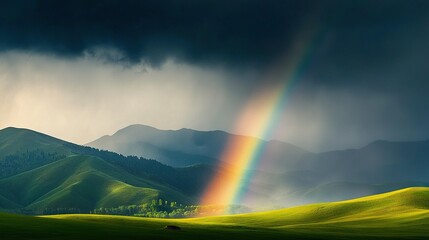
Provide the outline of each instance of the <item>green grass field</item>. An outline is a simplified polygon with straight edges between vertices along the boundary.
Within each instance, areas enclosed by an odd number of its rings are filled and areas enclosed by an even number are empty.
[[[6,214],[0,214],[0,239],[429,239],[429,188],[408,188],[398,191],[341,202],[315,204],[266,212],[225,216],[185,219],[156,219],[100,215],[59,215],[35,217]],[[182,227],[180,231],[167,230],[163,228],[167,225],[175,225]]]

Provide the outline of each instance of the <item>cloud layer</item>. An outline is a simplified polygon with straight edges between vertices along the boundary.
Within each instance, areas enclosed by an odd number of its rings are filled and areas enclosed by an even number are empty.
[[[427,28],[427,13],[429,3],[423,0],[403,1],[392,0],[388,1],[352,1],[330,0],[322,2],[313,0],[285,1],[281,0],[263,1],[250,0],[227,1],[174,1],[170,0],[152,1],[122,1],[118,0],[100,1],[86,1],[80,0],[63,2],[49,0],[45,1],[2,1],[0,7],[0,50],[26,50],[56,54],[66,56],[79,56],[85,52],[91,52],[100,47],[116,49],[124,55],[114,59],[134,62],[145,61],[157,66],[171,57],[194,64],[231,64],[235,65],[252,64],[267,64],[274,60],[291,46],[294,36],[309,25],[317,24],[328,34],[323,57],[345,60],[348,67],[355,68],[355,64],[370,63],[375,63],[384,60],[392,61],[390,54],[398,47],[402,49],[403,41],[413,39],[410,35],[410,28],[415,30],[414,35]],[[348,58],[353,55],[353,62]]]

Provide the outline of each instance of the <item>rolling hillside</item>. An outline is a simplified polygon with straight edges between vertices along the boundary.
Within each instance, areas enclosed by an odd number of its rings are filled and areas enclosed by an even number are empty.
[[[33,239],[59,238],[100,239],[106,238],[113,239],[217,239],[425,239],[429,237],[429,188],[410,188],[401,190],[342,202],[324,203],[266,212],[237,215],[188,219],[157,219],[100,215],[57,215],[42,217],[33,217],[5,214],[0,214],[0,226],[2,230],[0,234],[1,239],[23,239],[31,237]],[[181,231],[164,230],[165,225],[173,225],[181,227]]]
[[[67,208],[76,208],[86,212],[98,207],[116,207],[120,205],[124,205],[141,204],[162,198],[187,203],[192,202],[190,198],[181,193],[176,189],[145,179],[137,177],[99,158],[90,156],[71,156],[32,170],[17,175],[0,181],[0,194],[19,206],[31,209],[41,213],[44,209]]]
[[[39,133],[26,129],[8,128],[0,131],[0,147],[1,151],[0,160],[0,209],[12,211],[16,209],[25,209],[39,214],[48,209],[66,208],[84,212],[101,207],[117,207],[121,205],[140,204],[154,200],[161,199],[188,204],[195,202],[211,170],[203,166],[196,166],[188,168],[178,169],[171,168],[153,160],[134,157],[127,157],[114,153],[81,146],[70,143]]]
[[[399,224],[403,221],[411,221],[415,216],[418,220],[420,217],[429,218],[429,188],[423,187],[417,187],[415,188],[408,188],[386,193],[338,202],[324,203],[320,203],[266,212],[216,217],[211,217],[198,219],[198,222],[235,224],[233,223],[242,223],[253,226],[282,227],[287,227],[293,225],[327,225],[331,224],[340,225],[342,224],[347,225],[366,225],[359,223],[363,220],[370,222],[368,225],[376,225],[377,221],[395,220],[391,224]]]

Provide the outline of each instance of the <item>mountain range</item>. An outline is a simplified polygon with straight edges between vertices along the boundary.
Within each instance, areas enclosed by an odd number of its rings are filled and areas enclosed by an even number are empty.
[[[428,186],[429,180],[429,141],[399,142],[378,140],[358,149],[352,149],[315,153],[310,152],[294,145],[275,140],[267,141],[255,139],[263,143],[265,149],[260,162],[252,172],[253,177],[247,191],[248,195],[246,204],[258,205],[262,202],[275,203],[281,206],[290,206],[298,204],[325,201],[334,201],[348,199],[390,191],[405,187],[416,186]],[[231,134],[223,131],[198,131],[190,129],[170,130],[160,130],[146,125],[131,125],[118,131],[111,136],[107,135],[87,144],[93,147],[118,152],[125,155],[133,155],[156,159],[165,164],[176,167],[184,167],[199,164],[207,164],[216,167],[222,159],[222,152],[229,141],[238,141],[252,137]]]
[[[0,209],[7,211],[22,210],[40,214],[50,209],[64,208],[87,212],[95,208],[147,203],[153,200],[162,199],[187,204],[198,204],[198,200],[213,175],[219,171],[229,171],[217,167],[222,155],[222,150],[231,139],[249,138],[220,131],[199,131],[188,129],[173,131],[159,130],[145,125],[132,125],[110,136],[105,136],[85,146],[78,145],[27,129],[7,128],[0,130]],[[289,206],[313,202],[341,200],[384,192],[412,186],[429,186],[429,160],[429,141],[403,142],[376,141],[360,149],[345,150],[320,153],[311,153],[293,145],[277,141],[265,142],[266,150],[261,166],[251,170],[253,177],[247,188],[247,195],[243,203],[251,207],[270,208]]]
[[[252,137],[231,134],[223,131],[199,131],[185,128],[178,130],[161,130],[145,125],[132,125],[125,128],[121,129],[111,136],[107,135],[85,145],[93,147],[112,151],[127,155],[141,156],[150,159],[155,159],[160,162],[174,167],[184,167],[196,164],[203,164],[216,165],[221,158],[224,149],[229,141],[239,141]],[[278,141],[271,141],[266,144],[267,153],[269,152],[271,161],[288,163],[309,154],[309,152],[290,144]],[[275,171],[275,168],[262,169],[258,168],[261,170]]]

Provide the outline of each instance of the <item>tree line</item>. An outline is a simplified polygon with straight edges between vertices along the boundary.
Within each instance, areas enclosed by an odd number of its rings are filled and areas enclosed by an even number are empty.
[[[0,159],[0,178],[8,177],[27,170],[32,169],[39,166],[53,162],[66,157],[64,154],[54,153],[56,152],[50,152],[44,151],[40,149],[36,149],[31,151],[27,150],[13,154],[7,155],[1,158]]]
[[[201,205],[188,205],[180,204],[174,201],[170,201],[159,199],[157,200],[152,200],[151,202],[138,205],[123,205],[116,207],[102,207],[91,210],[90,211],[72,207],[46,208],[42,210],[35,210],[23,208],[10,210],[2,210],[2,211],[19,214],[32,215],[45,215],[68,214],[90,214],[113,215],[134,216],[138,217],[159,218],[184,218],[211,215],[217,215],[224,214],[225,206],[215,205],[199,206]],[[227,207],[229,213],[234,214],[250,212],[252,210],[247,207],[239,205],[232,205]]]
[[[89,212],[92,214],[123,215],[130,216],[134,216],[156,218],[182,218],[222,214],[224,213],[225,208],[224,206],[214,205],[203,206],[197,205],[187,205],[179,204],[176,202],[170,202],[160,199],[158,200],[153,200],[149,203],[145,203],[140,205],[129,205],[127,206],[123,205],[118,207],[110,208],[98,208]],[[252,210],[244,206],[238,205],[232,205],[228,207],[229,213],[233,214],[250,212]]]

